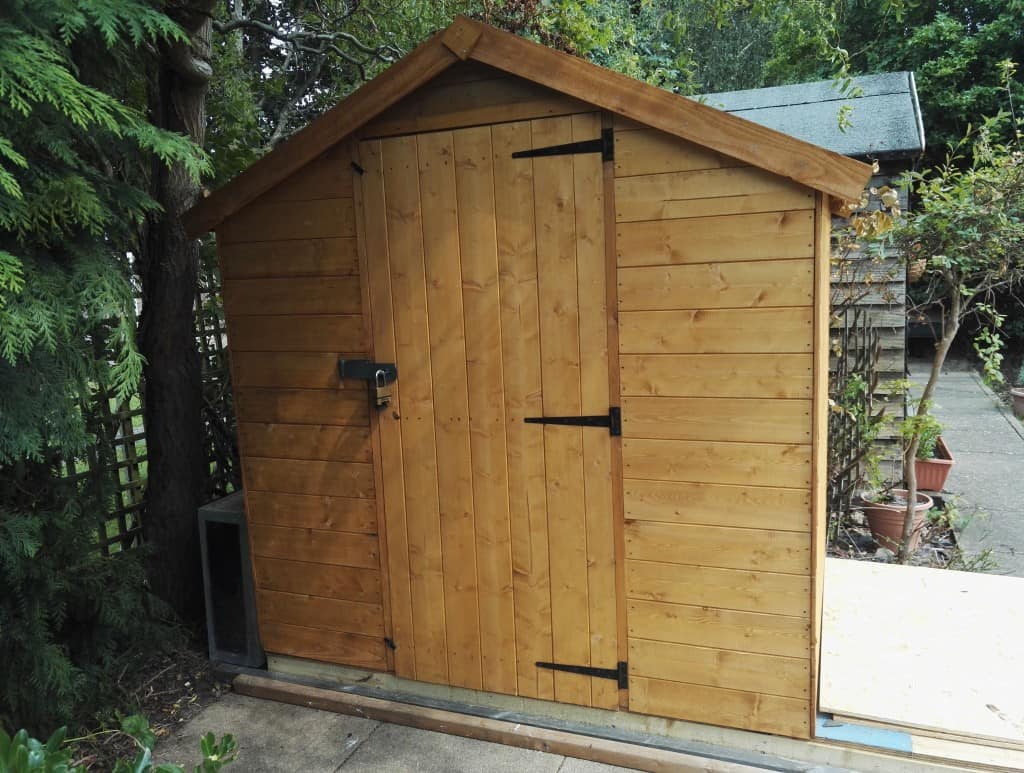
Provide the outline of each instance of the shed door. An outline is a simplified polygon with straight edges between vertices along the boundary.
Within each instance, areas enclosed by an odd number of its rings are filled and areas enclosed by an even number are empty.
[[[378,424],[395,672],[422,681],[612,708],[619,702],[616,680],[538,667],[537,662],[615,669],[617,660],[610,433],[608,427],[526,423],[525,418],[609,415],[609,396],[602,169],[600,153],[512,159],[514,151],[598,138],[601,127],[598,113],[568,116],[361,142],[363,234],[367,257],[375,359],[398,363],[392,406],[380,413]]]

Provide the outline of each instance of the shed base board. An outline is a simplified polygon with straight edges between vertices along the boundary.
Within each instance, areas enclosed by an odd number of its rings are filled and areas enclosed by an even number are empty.
[[[489,718],[702,757],[777,770],[807,771],[817,766],[858,771],[865,773],[956,771],[973,769],[931,760],[914,759],[905,754],[892,754],[826,741],[807,741],[620,711],[610,711],[407,680],[388,674],[273,654],[268,656],[268,676],[290,682],[393,701],[399,703]],[[262,672],[239,670],[253,675]]]

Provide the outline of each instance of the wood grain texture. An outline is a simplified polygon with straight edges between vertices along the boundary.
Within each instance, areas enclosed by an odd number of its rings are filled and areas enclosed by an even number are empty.
[[[620,353],[625,354],[662,354],[800,353],[811,351],[813,341],[812,310],[809,306],[777,309],[734,309],[620,312]]]
[[[361,314],[361,297],[359,277],[294,277],[284,278],[223,280],[222,295],[226,312],[231,318],[253,315],[351,314]]]
[[[805,576],[727,569],[705,566],[691,566],[663,562],[628,560],[626,564],[627,592],[629,598],[780,615],[808,618],[810,610],[808,599],[810,580]]]
[[[620,266],[634,266],[806,258],[813,257],[813,212],[805,210],[744,214],[620,223],[617,227],[617,249]]]
[[[309,276],[350,276],[358,274],[357,246],[355,237],[347,238],[301,239],[263,242],[218,243],[218,254],[222,280],[236,279]]]
[[[297,557],[308,562],[375,569],[379,569],[376,535],[337,532],[302,528],[283,527],[254,524],[249,528],[254,555],[264,558],[288,559]]]
[[[276,559],[255,557],[253,562],[255,580],[257,588],[290,593],[302,593],[330,598],[345,599],[370,603],[381,603],[381,576],[379,570],[354,567],[327,565],[292,559]]]
[[[706,169],[713,169],[746,166],[743,162],[665,132],[650,128],[616,117],[614,134],[615,148],[614,175],[618,178],[633,176]]]
[[[239,422],[238,432],[246,449],[246,455],[252,457],[262,457],[340,461],[359,461],[368,462],[372,460],[372,452],[369,429],[364,427],[345,427],[311,424],[307,425],[254,422]]]
[[[326,632],[321,629],[298,626],[277,622],[261,621],[259,627],[262,644],[268,652],[374,670],[384,670],[386,666],[385,645],[382,637],[372,637],[342,632]]]
[[[380,605],[311,595],[259,590],[256,595],[261,621],[272,622],[305,627],[382,637],[384,633],[383,610]]]
[[[306,201],[287,201],[264,203],[253,203],[232,215],[220,225],[217,231],[218,241],[222,243],[235,242],[254,242],[343,237],[355,237],[354,210],[352,197]]]
[[[809,443],[811,438],[811,400],[772,400],[737,398],[625,397],[622,401],[622,431],[624,437],[781,443]]]
[[[278,389],[247,387],[236,390],[235,399],[237,417],[240,422],[263,422],[268,423],[343,426],[367,426],[369,419],[368,396],[364,393],[352,391],[302,389]]]
[[[809,445],[798,445],[624,438],[623,443],[624,473],[625,479],[680,481],[698,483],[714,483],[808,489],[811,483],[811,450]]]
[[[271,189],[257,200],[260,203],[283,201],[308,201],[322,199],[349,197],[353,195],[352,171],[350,166],[351,142],[343,142],[331,148]]]
[[[259,458],[247,458],[244,462],[249,490],[373,499],[375,493],[372,464],[366,463],[292,460]]]
[[[809,306],[813,301],[813,259],[788,260],[622,268],[618,274],[618,306],[619,310],[664,310]]]
[[[321,352],[334,354],[364,352],[367,348],[362,316],[358,314],[334,315],[311,315],[298,316],[262,315],[231,317],[228,323],[229,346],[232,352]]]
[[[343,497],[284,494],[272,492],[253,491],[248,494],[247,513],[250,523],[374,534],[378,530],[373,500]]]
[[[232,351],[231,358],[235,378],[233,386],[237,388],[251,387],[337,390],[342,389],[365,396],[367,389],[366,381],[348,379],[343,382],[339,376],[338,365],[339,355],[333,352],[276,352],[271,355],[264,352]]]
[[[813,360],[811,354],[773,354],[685,354],[623,355],[619,357],[622,394],[635,396],[656,395],[671,397],[725,397],[769,399],[810,398],[811,394]]]

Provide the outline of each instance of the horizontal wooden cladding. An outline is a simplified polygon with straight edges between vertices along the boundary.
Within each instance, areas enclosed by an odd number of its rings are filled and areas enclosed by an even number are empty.
[[[624,437],[673,439],[791,443],[809,443],[811,435],[811,400],[778,400],[745,398],[677,397],[624,397],[622,401],[622,432]]]
[[[630,559],[789,574],[806,575],[810,573],[810,554],[811,540],[808,534],[799,532],[641,521],[627,521],[625,526],[626,556]]]
[[[254,278],[313,276],[347,276],[358,275],[358,252],[356,238],[299,239],[279,241],[239,243],[221,242],[218,247],[221,275],[224,280]]]
[[[246,456],[337,461],[372,461],[372,450],[369,429],[365,427],[347,427],[311,424],[307,425],[240,422],[238,428],[239,437]]]
[[[355,276],[337,277],[300,277],[257,279],[232,279],[223,281],[222,292],[225,310],[234,323],[234,317],[259,315],[349,314],[356,315],[361,313],[361,294],[359,278]]]
[[[733,610],[765,613],[805,618],[809,617],[811,593],[809,577],[789,574],[778,574],[648,561],[628,560],[626,564],[626,593],[630,598]]]
[[[257,603],[261,621],[278,623],[374,636],[384,636],[384,623],[382,605],[354,601],[275,591],[259,590],[257,594]]]
[[[372,603],[380,603],[383,597],[380,570],[357,567],[327,565],[297,560],[293,557],[286,559],[276,559],[255,557],[253,563],[257,588],[293,593],[297,593]]]
[[[262,558],[297,559],[313,563],[379,569],[378,542],[376,535],[337,532],[311,529],[270,526],[253,523],[250,527],[250,536],[254,555]]]
[[[353,193],[353,171],[351,165],[352,152],[350,143],[344,142],[330,149],[272,188],[256,201],[260,203],[288,201],[306,201],[324,199],[352,197]]]
[[[808,489],[749,487],[743,482],[739,485],[719,485],[710,483],[651,480],[627,480],[624,487],[625,515],[627,519],[675,523],[727,526],[742,528],[765,528],[801,532],[810,530],[810,493]]]
[[[332,352],[336,354],[343,352],[365,352],[368,348],[361,314],[350,315],[242,316],[228,318],[229,346],[232,352],[252,351],[267,352]]]
[[[635,712],[794,737],[810,738],[810,713],[808,700],[777,696],[641,677],[630,678],[630,710]]]
[[[618,272],[618,306],[619,310],[666,310],[807,306],[813,302],[813,259],[786,260],[622,268]]]
[[[385,644],[382,637],[372,637],[349,633],[338,632],[268,621],[261,621],[259,628],[264,649],[269,652],[320,661],[378,670],[386,669]]]
[[[247,510],[249,523],[361,533],[377,533],[376,506],[374,500],[345,497],[287,494],[270,492],[250,491],[247,495]]]
[[[355,237],[354,203],[352,198],[334,198],[312,201],[294,201],[259,203],[255,202],[247,206],[223,222],[216,230],[218,242],[247,242],[340,237]]]
[[[437,85],[429,84],[408,97],[365,126],[360,133],[362,137],[377,137],[517,121],[593,111],[593,106],[524,79],[503,75],[485,79]]]
[[[795,307],[791,308],[690,310],[680,311],[625,311],[619,313],[620,353],[627,354],[797,353],[810,352],[812,348],[812,307]]]
[[[670,172],[745,166],[742,162],[658,130],[643,127],[639,124],[616,117],[615,139],[615,177],[622,177]]]
[[[809,621],[803,618],[634,599],[628,599],[628,627],[630,637],[755,653],[807,659],[809,643]]]
[[[245,387],[236,389],[235,400],[236,412],[239,422],[249,422],[342,426],[367,426],[369,422],[369,397],[366,392],[337,390],[291,389],[278,389]]]
[[[626,396],[704,397],[709,396],[747,398],[811,398],[813,360],[811,354],[658,354],[654,355],[623,355],[619,357],[621,393]]]
[[[633,266],[813,257],[813,210],[801,210],[621,223],[617,227],[616,246],[619,266]]]
[[[629,639],[629,660],[630,676],[648,677],[691,684],[794,698],[807,698],[809,694],[810,674],[807,660],[724,650],[640,639]]]
[[[246,473],[247,488],[251,491],[264,491],[362,498],[371,499],[375,496],[373,466],[367,463],[294,460],[259,458],[246,458],[243,463]]]
[[[788,488],[809,488],[811,481],[811,457],[809,445],[795,445],[623,438],[623,455],[624,477],[628,479],[677,481],[701,483],[717,483]]]
[[[621,178],[615,181],[616,221],[625,222],[796,210],[813,210],[815,194],[811,189],[752,166],[662,173]]]
[[[235,388],[250,387],[345,390],[366,395],[367,383],[362,380],[349,379],[342,381],[339,377],[338,366],[339,354],[335,352],[277,352],[270,354],[260,351],[252,352],[232,351],[231,357]],[[358,358],[365,355],[354,355]]]

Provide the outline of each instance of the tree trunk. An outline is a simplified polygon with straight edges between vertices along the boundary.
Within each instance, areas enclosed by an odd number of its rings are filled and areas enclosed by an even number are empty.
[[[152,590],[186,620],[200,620],[203,607],[196,513],[204,476],[201,412],[201,373],[196,341],[194,307],[198,277],[199,244],[186,236],[179,218],[198,199],[198,185],[180,164],[168,167],[158,161],[154,162],[151,195],[164,209],[148,221],[139,268],[143,301],[138,344],[147,361],[144,371],[148,477],[144,522],[149,549],[147,570]],[[211,16],[215,0],[194,0],[190,6],[177,6],[171,15],[188,33],[190,42],[168,45],[161,53],[155,77],[150,84],[151,121],[158,126],[190,136],[201,147],[204,138],[206,93],[211,74],[210,55]]]

